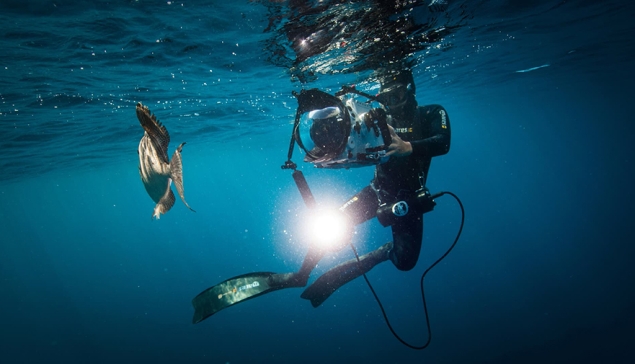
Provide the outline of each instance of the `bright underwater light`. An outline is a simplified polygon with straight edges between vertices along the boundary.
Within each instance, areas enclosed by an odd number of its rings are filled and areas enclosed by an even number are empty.
[[[338,211],[328,210],[314,212],[308,222],[308,233],[311,239],[311,243],[323,249],[330,250],[338,250],[342,248],[351,241],[352,228],[346,215]]]

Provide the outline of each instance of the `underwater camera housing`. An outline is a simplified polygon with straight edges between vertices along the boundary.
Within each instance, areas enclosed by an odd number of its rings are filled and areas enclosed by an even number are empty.
[[[390,158],[386,154],[391,141],[390,132],[388,128],[386,112],[374,98],[364,102],[360,102],[357,97],[349,92],[340,92],[340,96],[334,96],[315,89],[303,90],[298,94],[293,94],[297,97],[299,105],[296,115],[293,137],[300,147],[306,154],[304,160],[319,168],[349,168],[369,166],[385,162]]]

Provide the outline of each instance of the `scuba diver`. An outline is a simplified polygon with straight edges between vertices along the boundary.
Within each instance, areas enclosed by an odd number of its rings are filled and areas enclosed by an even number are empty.
[[[446,109],[439,105],[419,106],[416,100],[416,88],[411,70],[406,69],[379,76],[380,92],[373,98],[385,107],[371,110],[367,113],[384,121],[385,127],[375,134],[387,141],[378,154],[368,154],[363,158],[376,166],[374,176],[371,182],[339,208],[343,218],[349,222],[351,227],[377,217],[383,226],[392,226],[392,240],[373,251],[335,266],[319,277],[303,291],[301,298],[309,300],[314,307],[318,307],[338,288],[369,271],[378,264],[390,260],[397,269],[407,271],[414,268],[420,255],[423,235],[423,213],[432,210],[434,204],[425,186],[432,157],[448,154],[451,139],[450,122]],[[217,312],[236,303],[279,289],[306,286],[311,272],[327,251],[312,244],[298,272],[285,273],[257,272],[234,277],[204,291],[192,300],[195,310],[193,322],[197,323]],[[317,167],[337,168],[337,156],[355,156],[351,151],[341,152],[345,148],[351,148],[352,141],[343,138],[351,128],[351,121],[344,118],[350,112],[341,112],[345,108],[325,106],[326,100],[307,115],[312,122],[309,134],[315,145],[305,147],[298,136],[297,142],[306,152],[305,161],[313,162]],[[390,221],[382,212],[388,208],[390,213],[400,217]],[[426,197],[417,209],[417,203],[408,204],[403,201],[415,201],[422,196]],[[322,96],[315,94],[312,100],[317,100]],[[300,106],[295,126],[302,110]],[[302,192],[301,183],[296,179],[298,186]],[[350,168],[349,163],[340,168]],[[346,107],[352,114],[354,109]]]

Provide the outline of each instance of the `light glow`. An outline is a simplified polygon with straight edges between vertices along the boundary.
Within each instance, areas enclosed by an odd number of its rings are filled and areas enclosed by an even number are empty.
[[[350,242],[352,230],[349,222],[345,215],[337,211],[321,211],[314,214],[308,223],[310,240],[312,244],[315,244],[323,249],[330,250],[339,250]]]

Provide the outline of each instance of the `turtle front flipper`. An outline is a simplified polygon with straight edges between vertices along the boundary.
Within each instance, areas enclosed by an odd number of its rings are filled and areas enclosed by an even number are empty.
[[[174,153],[170,162],[170,174],[171,178],[174,182],[176,188],[183,203],[191,210],[195,212],[188,204],[185,199],[184,194],[183,180],[182,167],[182,159],[181,152],[182,148],[186,143],[184,142],[178,146]]]
[[[157,118],[151,112],[148,107],[139,102],[136,107],[136,112],[138,120],[150,139],[158,156],[164,163],[168,164],[168,156],[167,151],[170,140],[170,136],[167,130]]]

